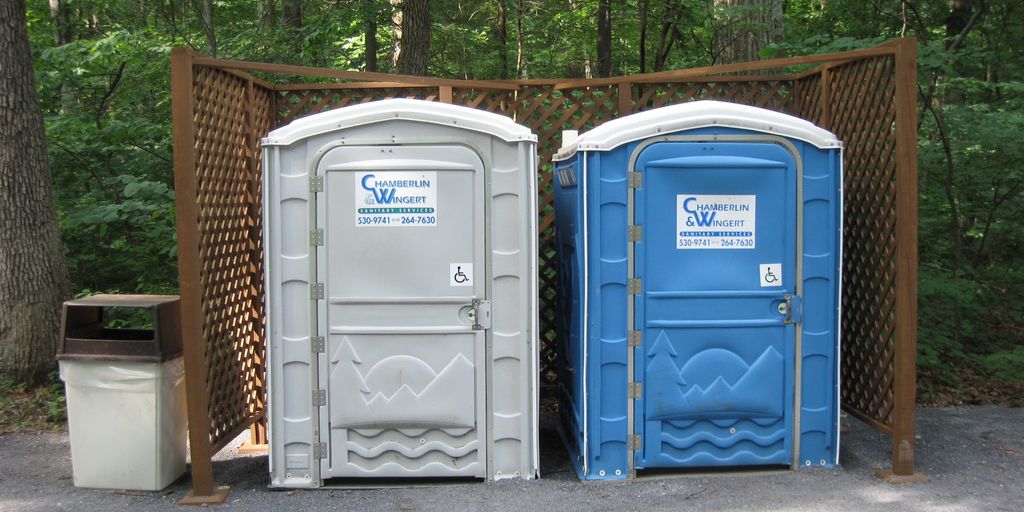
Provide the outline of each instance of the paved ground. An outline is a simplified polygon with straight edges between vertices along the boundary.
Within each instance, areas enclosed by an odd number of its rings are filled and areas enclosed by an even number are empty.
[[[268,491],[265,456],[241,457],[231,453],[214,464],[218,483],[232,486],[227,504],[218,510],[273,511],[340,510],[431,511],[458,512],[480,510],[510,510],[528,512],[575,510],[723,510],[861,511],[868,510],[939,512],[970,510],[990,512],[1024,510],[1024,409],[983,406],[919,410],[918,468],[931,479],[919,484],[891,485],[874,478],[872,468],[887,464],[889,445],[884,438],[855,420],[846,419],[851,432],[843,439],[842,469],[689,476],[610,483],[584,483],[577,480],[553,431],[542,430],[542,480],[366,490]],[[122,510],[127,511],[180,510],[175,503],[190,488],[187,476],[163,492],[139,493],[73,488],[67,433],[0,435],[0,511]]]

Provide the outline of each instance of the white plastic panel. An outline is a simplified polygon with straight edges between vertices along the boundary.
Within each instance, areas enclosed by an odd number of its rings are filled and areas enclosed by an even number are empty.
[[[536,144],[526,128],[505,126],[491,131],[479,123],[464,129],[463,120],[478,119],[480,111],[413,101],[415,113],[408,115],[402,102],[391,104],[395,114],[346,120],[346,109],[330,111],[286,138],[276,136],[286,127],[267,135],[281,145],[265,147],[265,237],[268,325],[268,374],[272,486],[313,488],[332,476],[472,476],[492,479],[537,477]],[[436,174],[437,226],[366,227],[357,226],[353,199],[359,199],[355,173],[370,167],[388,172],[424,171]],[[490,301],[490,323],[477,331],[466,323],[465,308],[474,299]],[[473,284],[456,286],[448,278],[449,264],[472,263]],[[438,107],[451,124],[419,119],[421,112]],[[324,174],[324,193],[309,192],[309,172]],[[324,229],[325,244],[310,251],[310,229]],[[456,196],[466,196],[471,211],[446,211]],[[325,285],[323,300],[310,299],[310,287],[320,282]],[[325,353],[313,353],[310,336],[324,338]],[[380,268],[392,268],[404,278],[390,283]],[[326,406],[312,406],[317,389],[324,390]],[[331,465],[344,459],[347,472],[334,473]],[[397,371],[409,389],[393,389]],[[402,251],[418,253],[412,261],[394,256]],[[367,385],[357,395],[340,391]],[[384,401],[407,404],[400,407],[380,407]],[[346,159],[328,157],[340,148]],[[460,226],[459,230],[442,233],[444,227]],[[381,388],[380,397],[368,388]]]

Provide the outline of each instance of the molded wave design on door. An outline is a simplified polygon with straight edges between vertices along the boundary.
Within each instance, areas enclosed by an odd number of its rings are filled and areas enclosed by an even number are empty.
[[[394,355],[380,359],[363,373],[359,369],[365,365],[346,336],[332,358],[330,375],[331,391],[331,428],[402,428],[413,427],[436,428],[475,428],[475,369],[473,363],[461,353],[457,353],[440,371],[436,371],[423,360],[409,355]]]
[[[680,368],[677,364],[678,354],[665,332],[661,331],[647,354],[648,360],[645,372],[647,419],[724,418],[777,418],[783,415],[783,394],[784,357],[771,345],[751,364],[732,351],[721,348],[708,349],[690,356]]]

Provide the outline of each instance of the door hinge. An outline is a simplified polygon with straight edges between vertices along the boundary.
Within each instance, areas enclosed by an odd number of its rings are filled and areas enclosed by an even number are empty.
[[[313,443],[312,449],[313,453],[312,457],[314,460],[318,460],[327,459],[328,453],[327,443],[321,442]]]
[[[628,242],[637,242],[642,240],[642,225],[628,225]]]
[[[627,288],[628,294],[633,295],[638,295],[642,293],[642,282],[640,278],[630,278],[627,283]]]
[[[628,385],[628,390],[629,398],[633,399],[637,399],[641,398],[642,394],[642,382],[630,382]]]
[[[643,181],[643,176],[641,172],[635,171],[630,171],[628,174],[628,187],[634,189],[642,187]]]
[[[627,340],[629,347],[633,348],[641,346],[642,340],[642,332],[637,330],[629,330]]]
[[[321,336],[315,336],[311,338],[311,353],[324,353],[326,348],[325,338]]]
[[[322,246],[324,243],[324,229],[315,229],[310,231],[310,245],[315,247],[318,246]]]
[[[309,193],[318,193],[323,192],[324,187],[323,176],[309,176]]]
[[[628,437],[628,444],[627,449],[630,451],[638,451],[642,449],[642,440],[641,435],[637,434],[633,434]]]
[[[310,296],[312,300],[320,300],[324,299],[325,292],[323,283],[312,283],[310,286]]]
[[[326,406],[327,404],[326,390],[320,389],[312,390],[312,403],[314,407],[319,407]]]

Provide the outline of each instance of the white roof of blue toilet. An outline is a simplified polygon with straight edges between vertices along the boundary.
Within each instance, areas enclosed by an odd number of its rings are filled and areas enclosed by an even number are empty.
[[[285,126],[269,132],[262,142],[264,146],[289,145],[300,140],[328,132],[391,120],[411,120],[442,125],[459,127],[493,135],[507,142],[536,141],[537,137],[528,128],[518,124],[508,117],[477,109],[444,103],[411,99],[386,99],[332,110],[298,119]]]
[[[563,146],[554,156],[555,161],[568,159],[577,151],[608,151],[627,143],[680,131],[713,126],[751,130],[805,141],[819,148],[835,148],[843,146],[836,135],[805,120],[789,115],[761,108],[721,101],[703,100],[662,107],[618,118],[607,122],[581,135],[571,144]]]

